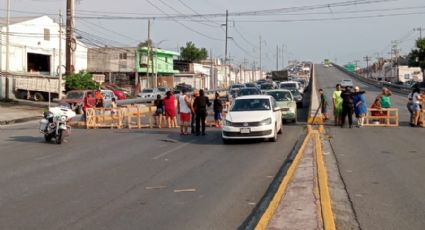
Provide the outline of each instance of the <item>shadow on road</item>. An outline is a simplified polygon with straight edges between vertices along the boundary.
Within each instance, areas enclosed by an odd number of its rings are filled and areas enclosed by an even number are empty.
[[[19,142],[30,143],[45,143],[45,142],[42,136],[36,136],[38,137],[30,136],[12,136],[14,137],[9,137],[9,141]]]

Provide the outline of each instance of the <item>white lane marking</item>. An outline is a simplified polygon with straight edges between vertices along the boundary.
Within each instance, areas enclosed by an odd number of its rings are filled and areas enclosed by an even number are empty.
[[[160,158],[165,156],[184,147],[192,143],[189,142],[187,143],[185,143],[175,147],[158,155],[152,159],[156,160],[160,159]]]

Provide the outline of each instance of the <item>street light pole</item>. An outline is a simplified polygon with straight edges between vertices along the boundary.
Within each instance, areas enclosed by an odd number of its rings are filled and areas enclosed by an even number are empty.
[[[225,31],[225,56],[224,63],[225,71],[224,69],[225,75],[226,86],[230,86],[230,80],[227,75],[227,69],[228,47],[228,10],[226,10],[226,14]]]
[[[9,45],[9,37],[10,31],[9,33],[10,19],[10,0],[7,0],[7,8],[6,27],[6,69],[5,88],[5,99],[8,100],[9,98],[9,70],[10,72],[9,65],[9,58],[10,54]]]

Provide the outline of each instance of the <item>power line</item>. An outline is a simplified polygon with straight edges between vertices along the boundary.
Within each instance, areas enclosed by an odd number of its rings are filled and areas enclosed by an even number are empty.
[[[178,20],[173,19],[173,21],[184,27],[189,30],[197,34],[212,40],[221,41],[223,40],[216,38],[215,38],[200,32],[193,29],[189,27],[181,22],[177,21]],[[158,7],[149,0],[146,0],[146,2],[147,2],[155,8],[161,12],[167,15],[168,15],[167,13],[160,8]]]
[[[188,5],[182,0],[176,0],[180,3],[194,13],[200,15],[200,16],[213,24],[220,26],[220,24],[218,24],[218,23],[211,20],[203,16],[201,15],[203,14],[201,14]]]

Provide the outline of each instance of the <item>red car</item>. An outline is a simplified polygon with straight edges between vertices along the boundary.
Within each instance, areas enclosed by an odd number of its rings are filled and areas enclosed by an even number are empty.
[[[111,90],[117,98],[119,100],[123,100],[127,98],[128,93],[121,88],[115,85],[111,84],[106,84],[102,85],[102,88]]]
[[[96,100],[94,95],[96,94],[93,91],[89,90],[72,90],[68,92],[67,93],[65,97],[65,98],[60,101],[60,104],[69,104],[71,109],[77,113],[78,114],[82,114],[83,112],[84,98],[87,94],[88,92],[92,92],[93,97],[89,98],[90,102],[90,103],[94,105]]]

